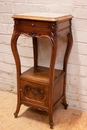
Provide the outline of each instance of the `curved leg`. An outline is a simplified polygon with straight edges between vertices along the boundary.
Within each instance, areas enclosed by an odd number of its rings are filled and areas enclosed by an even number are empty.
[[[73,41],[72,37],[72,33],[71,32],[67,34],[67,46],[64,59],[63,68],[64,71],[67,72],[67,64],[70,53],[72,47]],[[65,109],[67,109],[68,105],[66,102],[66,96],[65,92],[66,88],[66,75],[65,73],[64,82],[64,96],[63,103],[62,103]]]
[[[53,121],[53,117],[52,113],[49,113],[49,120],[50,128],[53,129],[53,125],[54,125]]]
[[[52,49],[51,57],[50,66],[50,79],[49,83],[50,81],[49,88],[49,116],[50,128],[52,129],[54,124],[53,121],[53,96],[54,98],[53,93],[54,79],[55,68],[55,64],[57,52],[57,41],[56,37],[52,38],[51,37]]]
[[[64,91],[63,89],[64,93],[64,96],[62,104],[63,105],[65,110],[67,109],[68,105],[66,101],[66,92],[65,94],[66,86],[66,74],[64,77]]]
[[[15,61],[16,65],[17,75],[17,105],[16,110],[14,114],[14,115],[16,118],[20,109],[21,102],[20,101],[20,78],[21,72],[20,61],[17,49],[17,40],[20,34],[14,30],[13,33],[11,41],[11,47]]]
[[[66,97],[64,97],[63,101],[62,105],[63,104],[65,111],[67,109],[68,105],[66,101]]]
[[[14,117],[17,118],[20,108],[21,105],[19,101],[17,103],[17,107],[15,113],[14,112]]]
[[[37,41],[37,37],[33,37],[33,47],[34,59],[34,67],[37,67],[38,63],[38,46]]]
[[[63,105],[65,110],[67,109],[68,105],[66,101],[66,94],[64,92],[64,96],[62,104]]]

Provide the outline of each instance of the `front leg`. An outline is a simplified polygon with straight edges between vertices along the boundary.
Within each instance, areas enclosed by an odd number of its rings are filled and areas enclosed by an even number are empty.
[[[16,65],[17,75],[17,105],[16,110],[14,114],[14,115],[16,118],[20,109],[21,104],[20,99],[20,78],[21,72],[20,61],[18,52],[17,47],[17,40],[20,34],[16,31],[14,29],[11,41],[11,47],[15,61]]]

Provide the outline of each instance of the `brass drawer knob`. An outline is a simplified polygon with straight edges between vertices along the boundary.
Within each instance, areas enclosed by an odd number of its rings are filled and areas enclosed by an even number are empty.
[[[36,24],[32,23],[32,27],[35,27],[35,25]]]
[[[22,91],[22,88],[20,88],[20,91]]]

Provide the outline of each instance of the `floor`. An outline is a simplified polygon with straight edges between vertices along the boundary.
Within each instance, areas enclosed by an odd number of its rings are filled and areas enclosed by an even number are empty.
[[[14,94],[7,92],[0,91],[0,130],[50,130],[48,118],[48,114],[46,112],[42,112],[39,110],[38,110],[22,105],[20,110],[18,118],[14,118],[14,116],[13,114],[15,110],[16,106],[16,94]],[[81,112],[83,111],[76,110],[69,108],[66,111],[62,106],[62,105],[58,107],[54,110],[54,130],[87,130],[87,112]]]

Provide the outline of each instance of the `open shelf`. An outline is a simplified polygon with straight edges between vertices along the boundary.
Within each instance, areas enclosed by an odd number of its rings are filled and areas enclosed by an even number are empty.
[[[33,67],[22,73],[23,74],[19,77],[23,80],[31,81],[40,82],[49,83],[49,76],[50,78],[49,73],[49,68],[45,67],[38,66],[34,68],[35,67]],[[65,74],[65,72],[64,71],[55,69],[54,80],[55,83],[59,78]]]

